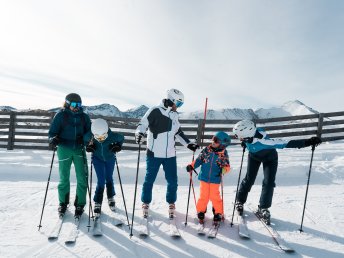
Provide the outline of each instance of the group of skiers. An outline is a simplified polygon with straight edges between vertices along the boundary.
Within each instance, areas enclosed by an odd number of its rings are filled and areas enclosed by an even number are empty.
[[[100,118],[91,121],[88,115],[83,112],[81,97],[74,92],[66,96],[63,108],[54,116],[49,132],[49,142],[52,149],[57,150],[59,165],[59,176],[58,193],[59,203],[58,212],[61,217],[66,211],[70,201],[70,171],[72,163],[74,163],[77,181],[76,196],[74,201],[75,211],[75,217],[80,218],[86,204],[86,199],[88,184],[88,171],[87,160],[85,151],[92,153],[91,158],[97,177],[97,186],[93,197],[95,214],[100,216],[105,188],[110,209],[115,210],[115,191],[113,177],[113,173],[116,161],[116,153],[121,151],[125,136],[119,133],[112,132],[105,120]],[[179,123],[177,110],[184,104],[184,96],[182,92],[176,89],[170,89],[160,105],[150,108],[142,118],[135,132],[136,143],[141,145],[146,134],[147,138],[146,172],[141,195],[143,217],[147,219],[149,212],[149,206],[152,200],[152,189],[159,170],[162,164],[167,183],[166,200],[169,206],[169,217],[174,218],[178,184],[176,153],[176,139],[194,153],[200,147],[197,143],[189,140],[183,132]],[[317,137],[300,140],[278,140],[270,139],[265,132],[249,120],[241,120],[234,126],[233,133],[241,142],[241,146],[249,151],[246,175],[242,181],[235,202],[237,212],[241,215],[248,195],[255,180],[261,163],[263,163],[264,179],[258,209],[266,221],[270,224],[270,215],[269,211],[272,201],[278,162],[278,155],[276,149],[289,148],[301,148],[309,146],[315,146],[321,143],[321,139]],[[223,201],[220,194],[220,186],[222,182],[222,176],[230,171],[230,165],[228,153],[226,149],[231,144],[231,138],[226,132],[220,131],[213,136],[210,144],[203,149],[192,163],[186,165],[186,172],[193,173],[200,165],[201,167],[198,177],[200,181],[200,194],[196,206],[199,221],[203,224],[209,200],[213,203],[213,223],[219,223],[223,218]]]

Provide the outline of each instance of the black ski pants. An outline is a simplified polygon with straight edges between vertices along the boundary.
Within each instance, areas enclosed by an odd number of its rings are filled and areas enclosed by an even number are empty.
[[[271,207],[274,189],[275,185],[275,181],[278,164],[278,155],[276,149],[270,150],[263,150],[256,153],[249,153],[248,158],[247,172],[245,176],[240,185],[237,198],[238,202],[245,203],[247,199],[249,193],[255,181],[261,163],[263,163],[263,168],[264,178],[262,184],[262,189],[259,204],[261,208],[267,208]]]

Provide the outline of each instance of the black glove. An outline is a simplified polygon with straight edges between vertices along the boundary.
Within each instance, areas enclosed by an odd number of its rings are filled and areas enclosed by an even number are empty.
[[[242,148],[246,148],[246,145],[244,141],[242,141],[241,144]]]
[[[58,136],[56,136],[49,139],[49,148],[52,150],[56,150],[58,143],[59,145],[60,139]]]
[[[122,148],[119,144],[115,142],[115,143],[110,144],[109,146],[109,150],[115,153],[118,152],[120,152]]]
[[[248,138],[244,138],[243,141],[243,142],[248,143],[252,143],[253,141],[253,137],[246,137]]]
[[[83,136],[77,136],[76,141],[77,144],[80,145],[84,145]]]
[[[310,138],[305,140],[305,147],[312,146],[317,146],[322,143],[322,142],[321,138],[317,137],[312,137]]]
[[[187,148],[194,152],[200,147],[198,144],[194,143],[189,143],[187,146]]]
[[[141,142],[142,144],[142,139],[144,135],[144,134],[140,132],[141,133],[136,133],[135,135],[135,139],[136,143],[140,144]]]
[[[94,143],[90,144],[89,143],[86,147],[86,151],[89,152],[94,152],[96,149],[96,147]]]
[[[190,165],[187,165],[186,170],[188,172],[194,171],[192,170],[194,169],[192,165],[188,164]]]

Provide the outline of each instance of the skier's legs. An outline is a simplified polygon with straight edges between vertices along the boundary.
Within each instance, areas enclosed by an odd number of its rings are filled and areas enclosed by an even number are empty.
[[[114,196],[115,194],[114,182],[113,175],[115,163],[115,159],[110,159],[105,162],[105,177],[107,193],[107,197],[110,198]]]
[[[71,151],[67,148],[62,146],[58,146],[57,151],[57,153],[59,161],[59,180],[58,189],[59,203],[69,204],[70,186],[70,172],[72,161],[72,156]]]
[[[176,157],[173,157],[164,159],[162,164],[165,172],[165,178],[167,182],[166,202],[171,204],[176,202],[177,196],[178,181],[177,172],[177,166]]]
[[[248,194],[250,191],[255,181],[261,162],[253,158],[251,154],[249,154],[248,157],[247,173],[246,174],[240,185],[239,191],[238,192],[237,201],[243,203],[245,203],[247,199]]]
[[[97,177],[97,184],[94,196],[93,198],[94,202],[98,203],[102,203],[103,199],[103,195],[105,186],[105,162],[101,160],[94,156],[92,156],[92,159],[95,170]]]
[[[201,212],[205,213],[207,209],[208,201],[209,203],[210,187],[210,183],[204,182],[205,181],[200,181],[200,195],[196,205],[197,213]]]
[[[77,206],[85,206],[86,202],[87,188],[88,184],[87,180],[88,176],[88,169],[86,156],[85,149],[81,148],[74,151],[73,160],[73,161],[75,168],[77,184],[76,193],[76,197],[74,205]]]
[[[220,189],[220,184],[215,184],[211,183],[210,186],[210,194],[209,196],[213,206],[214,212],[214,214],[219,214],[223,215],[223,203],[222,205],[223,200],[221,198],[220,192],[219,187]]]
[[[142,202],[148,204],[151,202],[152,198],[152,191],[153,185],[156,179],[162,160],[161,158],[157,158],[151,157],[147,155],[146,160],[146,165],[147,165],[146,169],[146,173],[144,181],[142,188],[141,199]]]
[[[264,177],[262,185],[262,190],[260,198],[260,208],[267,208],[271,207],[274,189],[275,185],[275,181],[278,164],[278,158],[276,155],[276,158],[272,160],[263,163]]]

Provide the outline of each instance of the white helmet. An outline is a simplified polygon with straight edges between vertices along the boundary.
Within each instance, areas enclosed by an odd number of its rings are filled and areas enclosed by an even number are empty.
[[[171,100],[176,106],[178,108],[182,106],[184,102],[184,94],[180,91],[176,89],[171,89],[167,91],[167,99]]]
[[[103,141],[107,138],[108,134],[107,135],[108,129],[108,125],[106,121],[103,119],[99,118],[94,120],[93,119],[91,126],[91,130],[93,134],[95,139],[99,141]]]
[[[240,121],[234,125],[233,130],[234,135],[239,139],[243,139],[245,138],[252,137],[255,135],[256,129],[254,122],[250,120],[243,120],[241,121]]]

